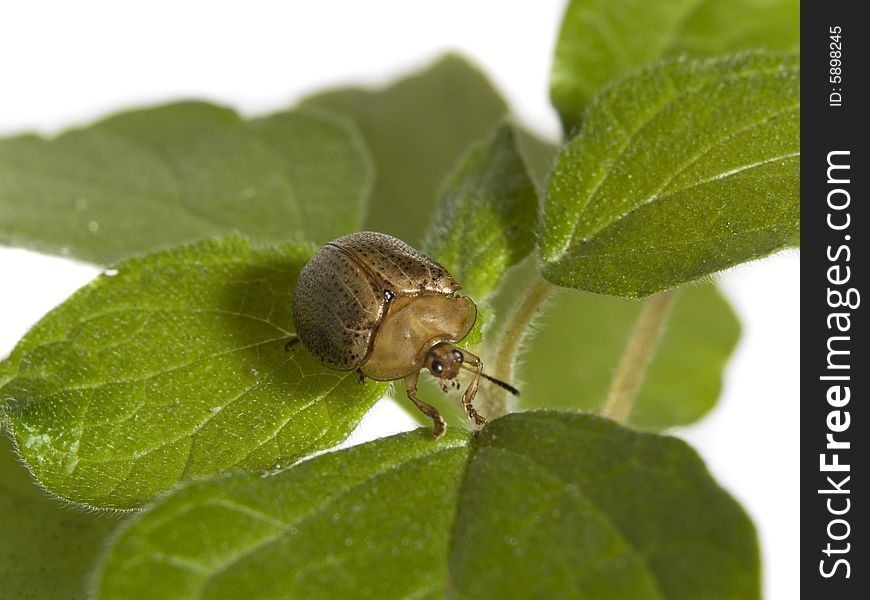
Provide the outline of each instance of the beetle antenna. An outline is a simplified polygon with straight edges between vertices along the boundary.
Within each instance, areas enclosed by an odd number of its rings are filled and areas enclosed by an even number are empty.
[[[516,396],[519,396],[520,394],[519,390],[513,386],[503,381],[488,375],[484,373],[481,373],[482,376],[491,382],[501,387]]]
[[[503,381],[488,375],[485,373],[481,373],[482,376],[491,382],[501,387],[509,392],[515,396],[519,396],[520,394],[519,390],[513,386]]]

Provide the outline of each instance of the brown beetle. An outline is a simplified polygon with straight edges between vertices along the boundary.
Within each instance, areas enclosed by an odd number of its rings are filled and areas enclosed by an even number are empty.
[[[476,321],[477,309],[472,300],[457,293],[461,287],[442,266],[398,239],[382,233],[360,232],[341,237],[324,245],[303,268],[294,292],[293,317],[297,336],[307,350],[327,366],[340,370],[358,370],[362,376],[381,381],[404,379],[407,396],[421,411],[433,420],[435,437],[443,434],[446,424],[435,408],[417,398],[417,384],[420,371],[425,368],[438,379],[442,390],[447,391],[449,381],[455,387],[460,387],[454,380],[462,367],[475,372],[462,397],[462,403],[470,419],[480,427],[487,422],[472,405],[482,376],[518,395],[517,389],[483,373],[483,364],[477,356],[453,345],[466,337]]]

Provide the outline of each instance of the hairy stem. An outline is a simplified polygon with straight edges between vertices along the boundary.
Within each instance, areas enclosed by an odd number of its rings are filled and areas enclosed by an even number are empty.
[[[635,398],[642,382],[676,295],[674,289],[654,295],[647,299],[643,306],[633,331],[624,351],[601,414],[620,423],[626,423],[632,410]]]
[[[521,343],[529,331],[529,326],[542,305],[555,287],[538,275],[512,309],[505,321],[501,336],[498,343],[491,373],[495,377],[509,383],[514,381],[514,368]],[[490,387],[481,405],[482,412],[489,418],[497,418],[510,412],[513,397],[502,389]]]

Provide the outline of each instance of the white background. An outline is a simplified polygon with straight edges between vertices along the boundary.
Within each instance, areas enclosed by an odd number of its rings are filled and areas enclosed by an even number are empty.
[[[520,120],[547,138],[558,138],[558,121],[548,102],[547,84],[553,47],[564,5],[562,0],[518,2],[440,0],[430,3],[393,1],[246,2],[246,3],[158,1],[145,4],[109,2],[14,2],[0,4],[0,135],[29,131],[51,134],[124,108],[184,98],[198,98],[224,103],[249,116],[286,108],[302,96],[335,84],[358,83],[377,86],[428,63],[444,50],[459,50],[486,71]],[[718,480],[745,505],[757,525],[762,543],[765,597],[790,600],[798,597],[799,258],[796,250],[728,271],[719,280],[743,321],[744,336],[725,374],[724,393],[715,411],[698,425],[677,433],[697,448]],[[33,323],[99,271],[91,265],[0,247],[0,357],[6,354]],[[366,419],[353,438],[354,442],[413,427],[409,418],[395,407],[382,402]]]

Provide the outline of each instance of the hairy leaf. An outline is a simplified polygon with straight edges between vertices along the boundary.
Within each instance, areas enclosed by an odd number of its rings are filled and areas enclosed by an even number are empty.
[[[679,598],[759,598],[759,559],[753,526],[739,506],[712,480],[694,451],[675,438],[636,433],[594,416],[547,412],[514,414],[493,423],[478,439],[466,473],[453,533],[450,572],[460,597],[561,597],[572,594],[585,598]]]
[[[49,497],[34,484],[25,467],[16,461],[11,444],[0,430],[0,596],[11,599],[78,600],[86,598],[86,577],[93,567],[108,535],[116,528],[120,521],[118,516],[105,513],[87,512],[62,504],[57,500]]]
[[[76,257],[100,264],[109,264],[124,257],[190,241],[238,232],[260,241],[312,240],[321,243],[359,228],[371,181],[369,157],[354,126],[341,117],[310,110],[293,111],[246,122],[231,110],[210,104],[188,102],[123,113],[49,140],[28,136],[0,140],[0,243]]]
[[[443,186],[437,211],[423,246],[425,252],[443,264],[463,287],[463,292],[478,302],[495,291],[506,269],[522,260],[534,248],[535,224],[538,208],[537,192],[515,143],[515,135],[509,125],[502,125],[487,141],[473,148]]]
[[[97,585],[97,598],[104,600],[156,597],[217,599],[230,596],[266,598],[410,598],[553,597],[690,599],[720,597],[758,598],[759,594],[758,551],[751,522],[737,504],[713,482],[697,455],[680,440],[633,432],[602,419],[586,415],[541,412],[514,414],[493,422],[476,438],[453,433],[435,442],[425,429],[312,459],[271,477],[235,476],[191,483],[157,502],[125,528],[105,558]]]
[[[800,73],[797,55],[752,54],[700,62],[678,61],[653,67],[606,90],[589,107],[582,132],[564,148],[550,180],[539,238],[544,277],[556,284],[601,293],[633,297],[644,296],[799,243]]]
[[[181,247],[117,264],[43,319],[15,348],[3,368],[5,383],[0,390],[0,412],[5,412],[25,462],[49,491],[86,506],[133,508],[184,479],[235,469],[271,469],[332,445],[343,439],[386,388],[383,384],[360,385],[356,374],[323,368],[299,344],[287,351],[284,346],[292,334],[291,302],[293,286],[312,249],[306,246],[286,245],[276,249],[256,249],[240,238],[231,238]]]
[[[127,528],[107,555],[95,596],[131,600],[148,597],[213,599],[244,596],[297,598],[406,597],[414,593],[427,598],[445,588],[449,534],[468,450],[468,438],[454,431],[435,441],[428,429],[422,430],[314,458],[272,477],[235,476],[189,484],[153,506]]]
[[[304,100],[302,105],[322,107],[348,116],[357,124],[373,156],[376,175],[364,227],[394,235],[414,246],[419,244],[434,212],[439,186],[469,146],[488,135],[499,123],[507,110],[504,102],[481,72],[456,55],[447,55],[428,68],[380,90],[349,88],[322,93]]]
[[[705,57],[752,49],[797,50],[800,42],[799,0],[665,0],[654,2],[635,0],[572,0],[565,13],[557,43],[551,77],[551,97],[568,131],[578,124],[584,108],[598,90],[608,83],[661,58],[682,55]]]

